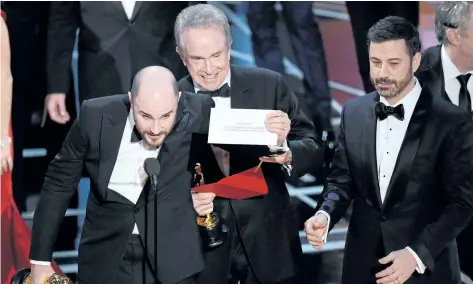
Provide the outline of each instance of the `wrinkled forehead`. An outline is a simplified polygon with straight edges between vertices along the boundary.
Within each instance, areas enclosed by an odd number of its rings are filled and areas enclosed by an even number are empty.
[[[183,35],[184,47],[185,51],[188,55],[197,56],[201,56],[205,54],[211,54],[227,49],[227,41],[225,33],[222,29],[215,25],[212,25],[207,27],[191,28],[185,28]]]

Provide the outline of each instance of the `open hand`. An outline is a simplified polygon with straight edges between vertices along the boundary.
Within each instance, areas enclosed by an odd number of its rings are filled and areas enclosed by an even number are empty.
[[[377,279],[378,277],[377,283],[398,284],[403,283],[409,279],[414,272],[417,266],[417,263],[413,255],[406,249],[401,249],[403,250],[394,251],[385,257],[378,261],[382,264],[387,264],[392,263],[391,265],[382,271],[376,274]]]

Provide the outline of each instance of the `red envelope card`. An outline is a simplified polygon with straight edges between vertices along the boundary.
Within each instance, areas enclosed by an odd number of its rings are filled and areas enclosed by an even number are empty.
[[[230,199],[246,199],[267,194],[268,192],[268,188],[261,169],[256,167],[225,178],[215,183],[202,185],[192,188],[192,191],[204,193],[211,192],[216,194],[217,196]]]

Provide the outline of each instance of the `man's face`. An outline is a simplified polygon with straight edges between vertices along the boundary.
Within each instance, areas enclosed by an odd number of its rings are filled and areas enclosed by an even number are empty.
[[[175,123],[178,99],[171,90],[171,94],[160,94],[149,92],[148,90],[140,88],[139,93],[131,103],[136,127],[138,131],[147,145],[153,147],[160,147],[164,140],[169,134]]]
[[[393,40],[380,43],[376,43],[372,42],[369,47],[370,71],[371,80],[379,94],[387,99],[393,98],[400,94],[403,90],[404,91],[413,78],[413,74],[418,68],[420,61],[420,53],[416,54],[412,60],[409,55],[405,40]]]
[[[189,28],[185,30],[183,34],[184,50],[178,51],[184,64],[187,68],[193,80],[203,88],[209,91],[213,91],[219,88],[224,81],[229,71],[230,63],[230,49],[227,45],[226,37],[223,31],[216,26],[211,26],[204,28]]]

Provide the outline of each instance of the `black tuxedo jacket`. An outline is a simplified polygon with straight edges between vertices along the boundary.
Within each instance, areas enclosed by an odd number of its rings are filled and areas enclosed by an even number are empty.
[[[451,101],[447,94],[445,90],[445,86],[442,63],[441,58],[441,45],[437,45],[429,48],[425,50],[422,54],[421,64],[415,74],[416,77],[420,82],[423,87],[428,89],[430,93],[436,96],[441,97],[450,102]]]
[[[188,6],[188,2],[175,1],[171,2],[147,1],[136,1],[132,17],[129,21],[120,1],[101,1],[97,2],[79,1],[61,1],[52,3],[49,21],[47,55],[48,93],[65,93],[69,92],[71,84],[70,72],[72,55],[77,29],[79,29],[78,40],[78,68],[80,100],[98,97],[125,93],[130,90],[132,80],[137,71],[147,66],[156,65],[164,66],[172,71],[177,79],[182,78],[187,72],[175,50],[175,43],[173,34],[174,22],[179,12]]]
[[[235,214],[245,249],[254,272],[261,281],[275,282],[293,276],[297,271],[297,263],[302,251],[296,222],[290,199],[285,183],[284,171],[281,165],[275,164],[263,163],[262,170],[268,186],[268,195],[244,200],[215,199],[214,204],[214,211],[225,219],[230,217],[231,211]],[[232,66],[230,87],[231,108],[266,109],[280,110],[286,112],[291,120],[291,130],[287,139],[289,147],[293,154],[293,175],[299,175],[316,171],[323,163],[324,150],[320,141],[315,135],[314,126],[300,110],[296,97],[290,92],[281,75],[269,70],[258,68],[245,68]],[[191,155],[191,160],[201,163],[203,173],[208,184],[224,178],[210,146],[207,142],[207,135],[195,134],[192,142]],[[230,151],[230,174],[234,174],[248,169],[257,166],[259,162],[258,158],[264,150],[259,147],[251,147],[224,145],[219,145],[223,148]],[[194,92],[192,80],[189,76],[182,79],[179,83],[180,90]]]
[[[51,261],[53,246],[62,219],[81,176],[84,165],[91,177],[91,187],[79,250],[79,281],[89,284],[112,283],[136,222],[153,268],[157,268],[157,274],[161,283],[168,284],[176,283],[200,271],[203,267],[203,263],[194,211],[190,191],[192,173],[188,170],[189,152],[193,132],[207,132],[210,109],[214,104],[210,97],[183,93],[179,102],[175,127],[163,143],[158,157],[161,167],[156,193],[146,185],[136,205],[117,193],[109,189],[108,185],[118,153],[123,130],[129,113],[130,106],[127,95],[118,95],[84,101],[82,106],[80,116],[73,124],[60,152],[51,163],[45,177],[45,181],[34,217],[30,258],[41,261]],[[157,266],[154,262],[155,244],[157,248]],[[157,198],[157,213],[154,207],[154,198]],[[157,242],[153,235],[157,229]]]
[[[370,270],[374,261],[391,252],[410,246],[417,254],[427,267],[425,275],[414,274],[409,283],[437,284],[442,283],[460,284],[460,272],[455,238],[467,224],[473,214],[473,122],[469,114],[431,93],[424,88],[411,118],[384,201],[381,203],[377,169],[376,148],[376,132],[377,120],[373,106],[380,96],[375,92],[348,102],[343,109],[338,148],[334,156],[332,172],[328,178],[321,202],[317,209],[325,210],[331,217],[331,228],[344,214],[351,201],[355,201],[346,242],[343,272],[343,283],[366,283],[373,280],[376,271]],[[381,254],[378,246],[382,239]]]

